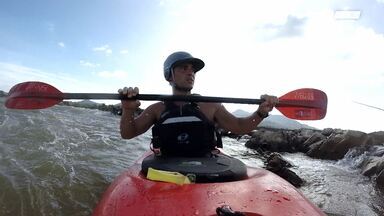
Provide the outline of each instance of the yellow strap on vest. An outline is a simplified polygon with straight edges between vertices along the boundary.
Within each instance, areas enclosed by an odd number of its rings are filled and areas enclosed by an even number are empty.
[[[147,178],[148,179],[156,181],[159,181],[173,183],[181,185],[186,184],[191,184],[191,183],[190,179],[186,176],[180,173],[176,172],[165,171],[161,170],[157,170],[150,167],[149,169],[148,167]]]

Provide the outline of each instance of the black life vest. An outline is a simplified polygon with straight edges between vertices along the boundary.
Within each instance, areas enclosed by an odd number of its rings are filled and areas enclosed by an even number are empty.
[[[189,103],[182,106],[178,106],[171,102],[165,102],[165,109],[161,115],[159,120],[156,122],[152,128],[152,142],[153,148],[160,148],[161,155],[170,156],[185,156],[189,157],[202,156],[206,155],[216,148],[217,142],[214,124],[210,121],[207,118],[199,109],[198,105],[195,103]],[[221,147],[221,139],[220,142],[218,147]]]

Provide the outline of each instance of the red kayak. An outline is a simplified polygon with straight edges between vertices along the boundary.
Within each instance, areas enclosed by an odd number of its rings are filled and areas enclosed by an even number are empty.
[[[239,160],[231,158],[222,154],[214,159],[204,160],[193,158],[182,159],[178,158],[170,160],[158,159],[150,153],[147,153],[116,179],[106,191],[93,212],[93,216],[160,215],[243,215],[255,216],[260,215],[308,215],[312,216],[325,215],[318,207],[313,204],[299,191],[289,183],[275,174],[261,168],[246,167],[243,169]],[[173,171],[177,170],[183,173],[194,173],[197,168],[204,171],[195,173],[196,183],[188,184],[179,184],[148,180],[145,174],[145,169],[149,167]],[[213,173],[207,171],[213,162],[215,166]],[[179,160],[183,161],[176,166],[170,165]]]

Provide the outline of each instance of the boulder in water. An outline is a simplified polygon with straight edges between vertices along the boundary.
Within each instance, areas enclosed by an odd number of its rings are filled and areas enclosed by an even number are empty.
[[[353,148],[360,148],[365,149],[372,145],[372,138],[367,134],[363,132],[359,131],[348,130],[343,133],[332,134],[324,140],[320,142],[322,144],[312,145],[311,144],[310,149],[306,154],[315,158],[337,160],[342,159],[349,150]]]
[[[379,174],[383,169],[384,171],[384,158],[382,157],[369,157],[363,162],[361,166],[362,172],[363,175],[368,176],[372,176],[376,174]]]
[[[384,168],[378,175],[376,179],[377,185],[383,189],[384,191]]]
[[[376,132],[370,133],[369,136],[372,137],[373,141],[373,144],[376,145],[384,145],[384,131],[378,131]]]
[[[296,187],[301,187],[304,182],[295,172],[291,171],[288,167],[292,167],[292,165],[279,154],[277,153],[271,153],[266,162],[266,169],[271,171],[278,175],[289,182]]]

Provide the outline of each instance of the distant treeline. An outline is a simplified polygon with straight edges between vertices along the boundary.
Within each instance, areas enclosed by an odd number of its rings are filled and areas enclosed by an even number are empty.
[[[0,91],[0,97],[6,97],[7,96],[7,92],[5,92],[1,90]]]
[[[121,104],[111,105],[107,105],[103,103],[99,104],[99,103],[92,102],[88,100],[84,100],[84,101],[77,102],[69,101],[64,101],[59,104],[60,105],[78,107],[92,109],[98,109],[98,110],[111,112],[113,114],[118,115],[122,115],[122,111]],[[135,113],[135,115],[136,115],[140,114],[143,110],[139,108],[138,108]]]

